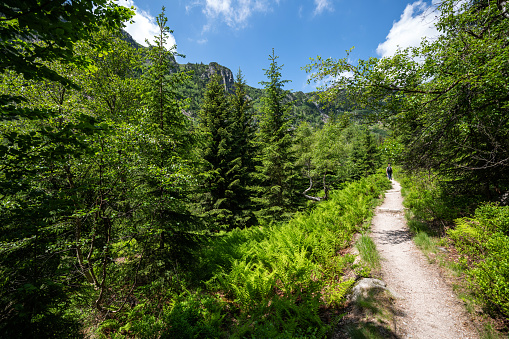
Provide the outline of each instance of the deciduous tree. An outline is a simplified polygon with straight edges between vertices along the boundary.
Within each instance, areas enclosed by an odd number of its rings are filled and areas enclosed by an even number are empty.
[[[505,15],[507,3],[499,3],[493,0],[480,2],[462,2],[447,0],[437,6],[439,36],[433,40],[424,39],[419,47],[402,49],[393,56],[380,59],[359,60],[356,65],[349,62],[348,57],[338,60],[317,58],[307,68],[315,79],[332,79],[326,91],[321,93],[324,99],[334,99],[341,93],[356,101],[359,106],[375,109],[379,119],[390,125],[394,131],[394,137],[405,145],[402,158],[406,167],[432,169],[446,176],[469,184],[463,185],[479,192],[483,186],[487,194],[509,187],[509,110],[509,102],[507,77],[509,73],[507,34],[509,22]]]

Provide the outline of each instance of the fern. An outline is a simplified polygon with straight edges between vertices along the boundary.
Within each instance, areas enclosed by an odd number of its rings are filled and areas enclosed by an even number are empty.
[[[236,317],[236,325],[232,337],[281,336],[280,333],[288,333],[288,337],[298,337],[299,333],[308,333],[307,329],[315,329],[313,333],[326,333],[329,327],[324,324],[318,314],[320,308],[333,308],[341,304],[352,282],[340,280],[345,268],[353,262],[351,256],[342,257],[337,255],[338,251],[349,245],[353,234],[362,228],[364,222],[372,216],[372,208],[381,191],[388,188],[389,182],[379,175],[350,184],[344,190],[332,192],[328,201],[324,201],[309,211],[296,214],[293,219],[283,224],[264,224],[260,227],[242,230],[236,230],[216,236],[200,256],[209,258],[202,263],[202,267],[211,274],[206,283],[207,288],[225,296],[233,308],[238,307],[240,312]]]

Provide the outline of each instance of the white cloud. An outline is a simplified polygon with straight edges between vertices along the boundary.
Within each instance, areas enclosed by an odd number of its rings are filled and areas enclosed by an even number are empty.
[[[203,12],[209,21],[209,23],[204,26],[203,30],[206,31],[210,30],[212,26],[211,21],[218,20],[224,21],[229,26],[236,29],[240,29],[247,26],[248,20],[254,12],[266,12],[271,10],[271,4],[274,3],[279,4],[279,0],[204,0],[201,4],[203,8]]]
[[[158,35],[159,30],[158,26],[156,22],[156,18],[152,16],[147,12],[137,8],[133,0],[116,0],[116,3],[124,7],[128,7],[135,6],[135,15],[133,18],[134,24],[126,23],[126,27],[125,30],[133,37],[135,41],[145,46],[148,46],[144,39],[148,39],[153,44],[154,36]],[[176,45],[176,41],[173,35],[170,34],[165,47],[169,49],[175,45]]]
[[[319,80],[312,80],[313,74],[309,74],[306,79],[306,82],[303,84],[302,89],[304,91],[315,91],[326,88],[333,85],[338,80],[342,78],[352,78],[354,75],[354,73],[350,71],[344,71],[337,75],[332,75],[330,74]]]
[[[334,11],[334,9],[332,5],[331,0],[314,0],[316,7],[314,13],[316,15],[320,14],[326,10],[330,11],[330,12]]]
[[[196,7],[201,7],[203,14],[207,17],[207,22],[203,27],[203,33],[213,29],[218,21],[223,22],[230,27],[234,29],[242,29],[247,26],[251,17],[257,13],[266,13],[272,11],[274,7],[280,4],[281,0],[193,0],[190,4],[186,6],[187,13]],[[325,11],[335,11],[331,0],[314,0],[315,8],[314,15],[320,14]],[[299,17],[302,17],[303,6],[301,5],[298,12]]]
[[[421,0],[407,5],[403,13],[398,21],[394,23],[384,43],[379,44],[376,51],[382,57],[386,57],[394,55],[398,48],[414,47],[419,45],[423,37],[432,38],[437,37],[439,34],[434,25],[436,21],[433,11],[436,10],[435,1],[431,6]]]

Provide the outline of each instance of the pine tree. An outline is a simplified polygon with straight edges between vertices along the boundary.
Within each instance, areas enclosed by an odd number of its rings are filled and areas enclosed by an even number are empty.
[[[259,128],[257,132],[257,143],[260,150],[257,158],[258,162],[256,176],[258,183],[257,191],[258,195],[255,200],[259,205],[258,217],[267,220],[281,220],[290,213],[297,195],[292,186],[292,182],[295,176],[291,148],[292,143],[291,124],[289,113],[291,104],[287,99],[288,91],[283,89],[285,83],[290,81],[281,79],[281,68],[277,62],[278,56],[274,55],[274,49],[269,57],[270,62],[270,68],[264,71],[269,81],[260,82],[265,88],[265,95],[262,99],[263,106],[259,119]]]

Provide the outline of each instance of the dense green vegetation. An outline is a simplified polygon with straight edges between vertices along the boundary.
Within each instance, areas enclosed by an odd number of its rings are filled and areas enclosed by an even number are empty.
[[[411,209],[412,228],[425,239],[428,234],[445,238],[460,251],[466,276],[485,306],[495,316],[508,317],[508,243],[507,208],[492,202],[509,188],[507,85],[509,48],[506,37],[509,22],[496,1],[461,2],[462,11],[453,0],[442,1],[439,8],[441,36],[435,41],[424,41],[421,46],[400,51],[394,57],[349,63],[347,59],[318,59],[307,67],[316,79],[334,79],[331,87],[319,94],[324,102],[317,103],[314,94],[289,93],[275,50],[269,56],[263,90],[246,86],[240,69],[235,79],[223,65],[176,64],[175,51],[164,48],[169,32],[164,12],[156,18],[160,29],[149,48],[142,48],[128,39],[120,27],[133,13],[128,9],[101,0],[61,3],[0,3],[0,113],[0,334],[12,338],[85,336],[157,338],[164,337],[325,337],[340,317],[343,298],[352,281],[343,278],[344,272],[354,269],[366,275],[370,267],[354,267],[352,255],[340,255],[354,233],[363,230],[379,195],[389,184],[377,170],[386,160],[399,163],[409,174],[401,177],[406,191],[406,206]],[[371,267],[379,265],[371,243],[364,236],[358,244]]]
[[[183,274],[177,281],[158,279],[136,293],[138,304],[126,314],[111,320],[108,326],[101,329],[104,333],[120,335],[128,332],[141,338],[164,337],[190,338],[195,337],[268,337],[293,338],[303,336],[321,338],[333,329],[335,320],[340,320],[339,307],[346,292],[353,281],[341,279],[344,271],[352,269],[353,255],[339,256],[339,250],[349,246],[353,234],[367,226],[369,218],[381,192],[389,187],[389,182],[380,174],[348,185],[345,189],[331,193],[331,199],[317,206],[309,212],[297,214],[289,221],[281,224],[273,223],[246,229],[220,233],[209,239],[193,254],[198,259],[192,266],[178,273]],[[158,294],[154,299],[152,293]]]
[[[377,127],[360,126],[358,121],[347,116],[327,121],[306,118],[306,111],[300,111],[303,125],[293,119],[298,109],[293,105],[274,52],[270,55],[264,90],[254,90],[245,85],[241,71],[230,87],[226,85],[224,68],[215,64],[207,81],[193,83],[197,74],[175,63],[175,52],[164,47],[170,31],[163,13],[156,18],[160,30],[148,49],[132,43],[121,30],[122,23],[133,14],[130,10],[101,1],[74,2],[62,5],[52,2],[45,5],[2,3],[1,39],[0,204],[0,335],[12,338],[105,336],[170,337],[271,335],[323,335],[334,325],[330,318],[322,320],[323,312],[334,315],[350,282],[340,279],[352,258],[336,255],[370,216],[372,205],[387,184],[379,175],[350,185],[351,181],[375,172],[380,160],[377,148],[384,131]],[[189,114],[193,98],[184,91],[195,88],[203,95],[198,111]],[[326,201],[315,207],[312,194],[320,194],[320,188],[307,186],[315,181],[323,182]],[[258,106],[249,93],[260,93]],[[365,148],[370,156],[356,158]],[[299,94],[301,106],[307,97]]]
[[[384,153],[411,175],[403,184],[407,191],[406,204],[411,210],[412,226],[424,244],[427,234],[437,237],[448,237],[461,253],[473,288],[491,311],[498,310],[498,316],[507,319],[507,288],[509,280],[505,259],[507,245],[506,208],[497,204],[507,204],[507,192],[509,188],[509,104],[507,75],[509,74],[507,32],[509,25],[506,1],[460,1],[446,0],[439,3],[436,11],[438,20],[436,26],[441,34],[435,39],[423,40],[419,46],[401,50],[391,57],[373,58],[352,63],[348,57],[341,59],[324,59],[318,56],[306,68],[316,80],[332,79],[320,95],[324,101],[336,100],[341,96],[356,103],[358,109],[369,108],[373,117],[391,128],[391,137],[384,141]],[[449,243],[443,238],[440,243]]]
[[[509,317],[509,206],[501,207],[491,204],[486,204],[477,208],[473,217],[456,219],[456,228],[449,230],[449,234],[461,253],[465,255],[463,263],[469,267],[468,275],[474,288],[478,288],[479,294],[488,307],[493,310],[501,312],[504,316]],[[472,260],[469,265],[467,260]]]

